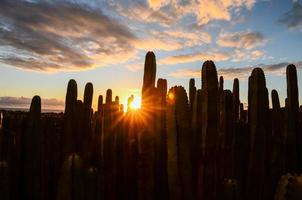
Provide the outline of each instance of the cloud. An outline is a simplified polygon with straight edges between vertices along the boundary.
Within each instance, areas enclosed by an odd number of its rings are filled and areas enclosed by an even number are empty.
[[[7,96],[3,96],[1,97],[0,98],[0,108],[16,108],[27,109],[30,107],[31,101],[33,99],[26,97],[15,97]],[[41,105],[42,109],[59,110],[63,110],[65,105],[64,102],[64,101],[53,98],[49,99],[43,99],[42,97],[41,101]]]
[[[138,49],[147,50],[153,50],[153,51],[157,50],[172,51],[191,47],[200,46],[204,44],[209,44],[211,41],[211,35],[205,32],[188,32],[184,30],[177,30],[171,31],[167,30],[159,31],[153,31],[151,30],[147,38],[140,38],[136,40],[133,40],[132,44]]]
[[[173,56],[169,57],[159,60],[159,64],[164,64],[168,65],[175,64],[192,62],[206,60],[210,60],[221,61],[228,60],[230,57],[229,53],[225,52],[212,52],[208,51],[210,52],[201,53],[197,53],[180,55]]]
[[[292,9],[281,16],[278,21],[281,23],[285,25],[290,29],[298,29],[302,30],[302,8],[301,4],[297,1],[293,1],[293,5]]]
[[[161,64],[166,65],[170,65],[182,63],[188,63],[192,62],[209,60],[213,60],[216,62],[230,60],[234,62],[249,61],[251,61],[256,60],[262,58],[266,58],[264,52],[259,50],[252,50],[254,51],[246,50],[242,50],[234,49],[236,50],[229,51],[211,50],[207,50],[203,52],[199,52],[190,54],[185,54],[172,56],[161,59],[158,63]]]
[[[23,69],[45,71],[76,70],[86,69],[99,66],[103,66],[125,62],[135,55],[136,51],[130,41],[137,40],[129,28],[106,16],[99,10],[93,10],[87,7],[62,1],[53,3],[42,1],[29,2],[23,1],[5,1],[1,1],[0,12],[0,61],[9,65]]]
[[[232,17],[232,11],[238,12],[242,9],[252,9],[255,3],[255,0],[207,0],[192,1],[182,0],[147,0],[147,2],[137,0],[125,3],[121,0],[110,0],[110,6],[115,9],[117,13],[129,18],[146,23],[152,23],[156,22],[162,25],[169,25],[177,23],[182,19],[188,16],[193,16],[195,19],[195,23],[199,26],[205,25],[212,21],[217,20],[222,20],[231,21]]]
[[[156,9],[157,9],[167,4],[169,2],[165,0],[148,0],[148,3],[151,8]]]
[[[131,71],[134,72],[140,71],[143,70],[144,64],[142,63],[134,63],[132,64],[126,65],[126,68]]]
[[[134,46],[139,49],[146,50],[153,50],[151,51],[160,50],[171,51],[176,50],[182,48],[182,45],[176,41],[170,41],[172,40],[166,41],[164,41],[160,39],[152,38],[147,38],[145,39],[141,39],[134,41],[133,42]]]
[[[153,23],[162,25],[163,26],[167,26],[176,23],[177,21],[181,16],[177,15],[174,10],[170,9],[167,12],[160,9],[156,9],[155,10],[156,6],[153,7],[149,6],[147,2],[143,1],[135,0],[131,1],[117,0],[108,0],[107,3],[110,9],[116,12],[116,14],[121,16],[124,17],[132,22],[139,22],[145,25]]]
[[[195,12],[198,24],[199,25],[203,25],[209,23],[210,21],[217,20],[224,20],[229,21],[232,19],[231,12],[233,10],[238,10],[244,8],[251,9],[255,3],[255,0],[219,0],[215,1],[209,0],[204,0],[200,1],[196,1],[195,6],[194,3],[190,10],[193,13],[195,9]]]
[[[225,80],[232,80],[235,78],[243,79],[247,79],[248,77],[251,73],[253,69],[257,67],[261,67],[267,75],[283,76],[286,72],[286,66],[292,63],[276,63],[278,64],[266,64],[268,65],[259,64],[261,65],[243,67],[235,68],[228,68],[218,69],[218,74],[219,76],[223,76]],[[199,68],[198,70],[194,69],[180,69],[170,73],[169,76],[177,78],[200,78],[201,76],[201,71]],[[294,62],[293,64],[297,67],[298,71],[302,69],[302,61],[298,61],[300,62]]]
[[[263,45],[266,43],[266,38],[260,33],[259,32],[245,31],[245,32],[225,33],[221,34],[218,39],[217,43],[219,46],[226,47],[235,48],[252,49],[258,46]]]

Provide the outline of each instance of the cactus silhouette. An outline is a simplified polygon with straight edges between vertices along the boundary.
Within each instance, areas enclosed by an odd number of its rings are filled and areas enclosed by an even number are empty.
[[[217,179],[216,172],[217,168],[216,163],[218,155],[217,154],[217,148],[218,128],[217,124],[218,118],[218,113],[217,109],[218,105],[218,86],[217,73],[215,64],[211,61],[205,61],[202,67],[202,95],[203,93],[202,102],[202,141],[203,163],[204,161],[203,170],[203,178],[202,183],[203,187],[201,196],[205,199],[216,199],[217,189]]]
[[[286,167],[288,172],[296,172],[298,169],[298,158],[301,157],[301,150],[300,146],[302,145],[296,145],[299,140],[297,132],[297,128],[298,124],[297,123],[299,106],[298,101],[298,93],[297,76],[296,67],[293,65],[288,65],[286,69],[287,87],[287,141],[286,145],[287,149],[286,158],[287,167]]]
[[[172,86],[167,93],[168,83],[166,79],[160,78],[156,81],[156,60],[154,52],[147,52],[145,62],[142,89],[142,108],[135,110],[131,107],[135,99],[132,94],[128,99],[126,113],[121,102],[123,96],[114,96],[111,89],[106,90],[106,96],[98,95],[97,110],[93,113],[93,85],[89,81],[85,86],[83,100],[78,99],[77,83],[74,79],[69,80],[66,93],[64,113],[41,113],[41,100],[39,96],[33,96],[29,112],[21,111],[0,110],[0,199],[43,199],[47,200],[58,199],[76,200],[81,199],[95,200],[104,199],[146,200],[150,199],[202,199],[206,200],[225,199],[253,200],[272,199],[302,199],[302,179],[300,174],[302,169],[302,108],[299,104],[297,68],[293,65],[288,65],[286,69],[287,89],[287,96],[284,103],[276,90],[271,90],[271,104],[269,104],[269,96],[264,73],[261,68],[253,69],[248,79],[247,102],[240,102],[239,79],[233,78],[232,91],[227,89],[231,83],[228,76],[218,78],[214,61],[204,61],[201,71],[201,88],[197,88],[194,79],[190,79],[187,92],[183,86]]]
[[[251,90],[249,93],[249,109],[250,139],[250,150],[248,172],[247,188],[246,199],[258,199],[265,198],[266,196],[264,188],[267,186],[265,182],[267,177],[266,162],[268,160],[267,155],[267,140],[270,138],[267,138],[268,133],[266,128],[268,116],[268,92],[266,86],[264,74],[263,70],[259,68],[255,68],[252,72],[249,81],[249,87]]]

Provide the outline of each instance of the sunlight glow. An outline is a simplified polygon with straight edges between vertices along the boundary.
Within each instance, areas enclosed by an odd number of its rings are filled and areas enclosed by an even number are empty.
[[[141,107],[141,97],[137,95],[133,95],[133,100],[130,104],[130,110],[134,110],[132,111],[139,110]],[[128,108],[128,100],[130,97],[131,96],[126,97],[125,95],[124,100],[124,112],[127,112]]]
[[[169,100],[174,100],[174,93],[170,92],[169,92],[168,96]]]
[[[134,100],[133,101],[130,105],[130,108],[133,110],[137,110],[141,108],[141,98],[137,96],[134,96]]]

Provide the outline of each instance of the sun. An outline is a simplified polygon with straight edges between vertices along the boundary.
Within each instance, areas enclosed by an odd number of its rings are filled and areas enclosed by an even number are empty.
[[[133,95],[133,99],[129,106],[129,109],[133,111],[138,110],[141,108],[141,97],[136,95]],[[131,98],[129,97],[125,97],[124,100],[124,112],[127,112],[128,108],[128,98]]]
[[[137,96],[134,96],[134,98],[131,104],[130,103],[130,108],[133,110],[137,110],[141,108],[141,98]]]

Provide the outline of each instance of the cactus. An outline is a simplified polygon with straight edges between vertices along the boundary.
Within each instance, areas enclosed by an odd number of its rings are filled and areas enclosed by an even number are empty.
[[[204,163],[203,170],[199,172],[203,174],[202,185],[203,185],[201,197],[205,199],[216,199],[217,189],[217,179],[216,174],[217,168],[216,163],[218,155],[217,154],[217,149],[218,129],[217,125],[218,117],[218,113],[217,109],[218,105],[218,86],[217,73],[215,65],[212,61],[207,61],[203,64],[202,69],[202,104],[202,142],[203,161]]]
[[[300,175],[296,175],[286,174],[288,175],[283,175],[280,179],[277,186],[274,200],[297,200],[302,199],[302,176]]]
[[[97,112],[100,113],[102,112],[103,106],[103,96],[101,95],[99,95],[98,100],[98,107]]]
[[[72,113],[74,111],[77,98],[77,84],[75,80],[74,79],[70,79],[72,80],[69,80],[68,84],[66,97],[65,102],[65,114]]]
[[[220,94],[221,93],[222,93],[224,89],[224,80],[223,76],[220,76],[219,79],[219,90],[218,88]]]
[[[85,195],[84,187],[85,185],[83,162],[79,155],[73,153],[65,159],[62,170],[58,185],[57,200],[79,200],[84,199]]]
[[[1,199],[5,200],[9,200],[10,198],[10,182],[9,169],[8,162],[6,161],[0,161],[0,195]]]
[[[197,193],[198,189],[202,188],[204,186],[200,185],[197,184],[202,182],[198,180],[202,179],[202,175],[199,179],[199,175],[203,174],[198,171],[203,168],[200,167],[203,165],[201,158],[202,154],[202,104],[202,90],[198,89],[196,93],[195,99],[194,102],[192,120],[192,169],[192,173],[193,181],[192,179],[193,189],[193,198],[196,199],[198,194]]]
[[[233,131],[234,133],[233,122],[233,95],[231,91],[229,90],[225,90],[222,92],[221,101],[220,122],[220,129],[221,145],[222,149],[221,154],[221,160],[223,164],[219,166],[225,166],[221,169],[223,169],[222,176],[221,178],[230,178],[234,177],[234,170],[233,166],[234,160],[234,138]]]
[[[189,108],[187,96],[185,91],[183,87],[175,86],[169,90],[168,94],[169,98],[169,103],[167,115],[168,141],[168,173],[169,181],[170,199],[192,199],[192,176],[191,157],[191,153],[192,135],[188,134],[190,129]]]
[[[98,109],[95,118],[95,126],[93,142],[93,153],[95,157],[95,161],[96,160],[100,161],[102,158],[102,147],[103,127],[104,126],[103,121],[103,114],[104,110],[103,105],[103,96],[101,95],[99,95],[98,102]],[[100,167],[100,165],[96,165],[99,167]],[[99,161],[98,163],[100,163]]]
[[[114,117],[114,111],[112,99],[112,90],[108,89],[106,93],[106,102],[104,106],[104,124],[103,145],[103,151],[104,171],[104,175],[105,189],[104,187],[105,195],[105,199],[115,199],[116,195],[116,161],[116,154],[115,143],[116,133],[114,127],[115,120]]]
[[[112,103],[112,90],[110,89],[109,88],[106,92],[106,99],[105,103],[108,104]]]
[[[131,110],[131,104],[132,104],[134,100],[134,96],[132,94],[127,100],[127,112],[130,112]]]
[[[272,147],[271,152],[272,150],[271,161],[271,182],[272,192],[274,191],[277,185],[278,180],[285,171],[285,165],[286,141],[286,137],[284,127],[285,123],[283,121],[282,114],[280,106],[279,98],[278,94],[276,90],[272,90],[271,94],[272,102],[272,108],[273,106],[272,113]]]
[[[41,184],[42,178],[42,138],[43,140],[41,129],[41,100],[39,96],[34,96],[31,103],[30,110],[28,114],[27,127],[26,131],[23,137],[23,157],[22,155],[23,163],[23,184],[22,186],[23,192],[22,196],[26,199],[41,199],[42,191]]]
[[[166,117],[166,107],[167,85],[167,80],[165,79],[158,79],[157,84],[158,96],[157,94],[158,101],[157,118],[155,118],[158,129],[157,135],[154,142],[155,154],[155,198],[158,199],[168,199],[168,185],[167,162],[167,140]]]
[[[84,184],[85,182],[84,189],[85,187],[84,193],[85,197],[83,198],[86,200],[97,200],[101,198],[102,196],[100,189],[99,191],[100,179],[100,174],[98,168],[91,166],[86,169],[84,173]]]
[[[83,121],[78,123],[83,123],[83,127],[82,131],[81,140],[83,144],[83,148],[80,150],[81,154],[80,155],[84,157],[82,158],[85,158],[87,153],[91,151],[90,146],[91,148],[92,137],[92,133],[91,120],[92,110],[91,105],[92,107],[93,91],[93,87],[92,83],[87,83],[85,87],[84,93],[83,108],[83,114],[82,112],[83,117]]]
[[[267,172],[266,168],[268,163],[266,162],[270,159],[267,156],[268,151],[266,146],[268,138],[267,126],[268,112],[268,94],[266,86],[264,73],[261,68],[255,68],[252,72],[249,81],[249,87],[251,91],[249,91],[249,113],[250,135],[250,149],[247,186],[246,195],[246,199],[260,199],[262,198],[267,199],[266,189],[267,187],[266,182],[267,176]]]
[[[77,98],[77,84],[75,80],[71,79],[70,81],[69,79],[67,90],[65,102],[64,123],[64,132],[62,140],[63,140],[62,151],[62,156],[64,157],[68,155],[72,152],[74,152],[75,144],[74,138],[75,128],[76,115],[75,114],[76,110]]]
[[[144,72],[142,92],[142,106],[141,110],[144,116],[144,121],[147,121],[149,123],[142,123],[142,131],[140,137],[140,150],[139,173],[139,189],[138,198],[143,199],[154,199],[154,179],[155,177],[154,172],[155,160],[154,156],[155,152],[154,145],[155,135],[155,131],[158,130],[158,124],[155,123],[155,116],[157,116],[157,107],[156,103],[158,100],[155,95],[159,93],[155,87],[156,69],[156,63],[155,56],[153,52],[149,52],[146,54],[145,61]]]
[[[155,56],[153,52],[148,52],[146,55],[145,59],[144,72],[143,82],[142,91],[142,108],[143,110],[148,109],[150,103],[151,103],[150,99],[151,93],[152,95],[152,90],[155,86],[156,72],[156,60]]]
[[[193,114],[193,110],[194,102],[196,94],[195,79],[191,78],[193,79],[190,79],[189,86],[189,102],[191,115]]]
[[[293,65],[288,65],[286,70],[287,86],[287,122],[287,142],[286,155],[287,171],[292,173],[297,172],[298,168],[298,164],[301,165],[302,163],[300,162],[298,163],[298,160],[302,158],[302,148],[300,148],[301,145],[299,144],[301,140],[300,135],[299,137],[297,128],[298,124],[298,111],[299,107],[298,98],[298,93],[297,76],[296,67]],[[302,166],[299,166],[300,169]]]
[[[225,179],[223,182],[223,191],[222,195],[223,199],[228,200],[237,200],[241,199],[240,197],[240,193],[239,184],[237,180],[231,179]]]
[[[233,108],[234,120],[237,121],[239,120],[239,109],[240,105],[239,92],[239,80],[236,78],[235,77],[233,84]]]

